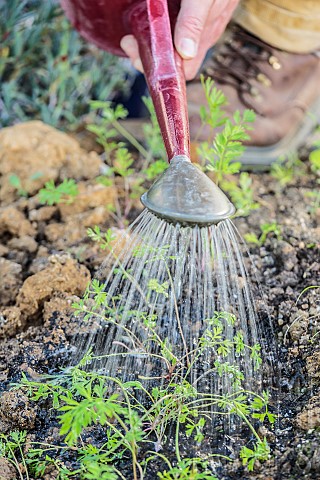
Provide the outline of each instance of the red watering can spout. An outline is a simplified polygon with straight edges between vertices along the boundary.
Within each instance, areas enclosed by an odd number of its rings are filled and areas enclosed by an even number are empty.
[[[146,0],[138,5],[132,12],[130,20],[133,32],[138,41],[140,54],[150,93],[152,97],[163,138],[168,155],[169,161],[176,155],[183,155],[190,156],[189,131],[186,102],[186,94],[185,79],[182,64],[182,59],[174,49],[167,2],[166,0]]]
[[[171,25],[167,0],[61,0],[62,5],[71,21],[83,36],[104,49],[120,55],[124,54],[119,45],[121,37],[129,33],[133,33],[137,39],[141,58],[149,90],[154,104],[169,161],[176,155],[183,155],[190,156],[189,130],[187,113],[185,79],[182,66],[182,59],[175,50],[173,45]],[[169,0],[171,11],[177,13],[180,1]]]

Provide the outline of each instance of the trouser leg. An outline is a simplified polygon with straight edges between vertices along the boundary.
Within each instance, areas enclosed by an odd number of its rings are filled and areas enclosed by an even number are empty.
[[[235,15],[235,21],[245,29],[267,43],[275,47],[289,52],[302,53],[311,52],[320,49],[320,0],[242,0]]]

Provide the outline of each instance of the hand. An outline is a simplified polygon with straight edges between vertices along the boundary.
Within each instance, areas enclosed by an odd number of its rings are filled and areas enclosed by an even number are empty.
[[[174,41],[176,49],[184,60],[184,68],[187,81],[191,80],[196,74],[202,63],[208,49],[215,44],[225,29],[235,9],[240,0],[182,0],[179,14],[177,20],[174,35]],[[143,72],[142,64],[139,56],[138,45],[136,40],[133,35],[127,35],[121,39],[121,47],[131,60],[135,68]]]

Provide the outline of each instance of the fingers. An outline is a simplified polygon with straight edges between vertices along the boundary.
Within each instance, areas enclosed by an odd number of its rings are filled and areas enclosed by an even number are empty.
[[[184,68],[187,81],[193,79],[200,68],[207,51],[213,45],[218,41],[228,24],[237,5],[240,0],[182,0],[180,13],[178,17],[177,24],[175,30],[175,45],[180,54],[184,59]],[[193,26],[195,34],[194,38],[198,38],[197,53],[192,56],[183,55],[181,51],[178,47],[178,43],[185,34],[186,30],[185,26],[189,24],[189,31],[192,31],[192,23],[201,16],[201,20],[196,20],[196,27]],[[191,15],[190,12],[195,11],[198,17]],[[197,26],[201,28],[198,33]],[[181,22],[186,24],[181,27]],[[204,26],[200,25],[204,20]]]
[[[130,59],[134,67],[141,72],[143,72],[143,68],[139,54],[138,44],[134,36],[132,35],[125,35],[121,40],[120,45],[123,50]]]
[[[239,0],[182,0],[180,11],[178,16],[174,34],[174,42],[176,48],[184,60],[184,68],[187,81],[190,80],[195,76],[201,65],[207,51],[219,38],[226,27]],[[121,47],[130,59],[136,69],[143,72],[143,67],[140,59],[138,45],[136,40],[133,35],[125,35],[121,41]]]
[[[183,62],[183,66],[185,74],[186,79],[187,81],[191,80],[195,77],[201,66],[203,61],[206,54],[207,49],[202,47],[201,45],[200,45],[197,56],[195,58],[191,59],[184,59]]]
[[[174,38],[176,48],[180,54],[185,59],[190,59],[195,57],[198,53],[200,40],[211,8],[214,3],[214,0],[200,0],[196,2],[193,0],[182,0],[181,7],[177,20]]]

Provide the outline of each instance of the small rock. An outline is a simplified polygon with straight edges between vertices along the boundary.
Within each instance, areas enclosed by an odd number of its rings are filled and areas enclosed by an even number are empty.
[[[40,256],[35,258],[32,262],[29,268],[29,272],[30,274],[34,274],[39,272],[47,267],[49,263],[49,258],[48,260],[49,255],[45,256]]]
[[[4,245],[0,244],[0,257],[2,257],[8,254],[9,250],[8,247],[7,247]]]
[[[113,205],[118,192],[114,186],[105,186],[98,184],[93,184],[78,183],[79,193],[72,203],[59,205],[59,210],[63,221],[68,221],[69,217],[79,214],[98,207],[105,207],[108,205]]]
[[[317,351],[310,356],[306,358],[306,367],[308,374],[312,380],[312,381],[316,382],[320,382],[320,351]]]
[[[314,470],[318,472],[320,471],[320,448],[319,448],[317,449],[316,449],[311,460],[311,465],[313,469]]]
[[[35,424],[36,414],[35,407],[31,406],[27,396],[20,391],[17,390],[5,391],[0,398],[0,417],[6,421],[9,421],[13,426],[13,428],[28,429],[34,428]]]
[[[306,430],[312,429],[316,428],[320,426],[320,395],[316,395],[311,398],[306,406],[297,416],[296,420],[297,424],[301,429]]]
[[[281,285],[282,287],[286,287],[290,286],[291,287],[295,286],[299,283],[299,279],[297,275],[294,272],[290,271],[283,271],[279,274],[278,279],[278,281]]]
[[[46,268],[27,278],[20,290],[17,300],[17,304],[21,310],[23,316],[27,318],[33,317],[41,311],[45,302],[49,300],[54,294],[62,293],[73,294],[81,296],[90,280],[90,274],[86,267],[80,265],[74,260],[67,255],[54,255],[48,258],[50,262]]]
[[[24,327],[25,323],[21,317],[21,312],[19,308],[13,306],[11,307],[4,308],[0,310],[0,338],[5,338],[13,336]]]
[[[52,223],[46,226],[44,230],[45,237],[49,242],[54,244],[55,248],[58,249],[64,250],[68,247],[79,243],[85,238],[87,237],[86,228],[78,223],[75,219],[66,223]]]
[[[75,220],[86,229],[95,225],[97,225],[105,223],[110,217],[110,211],[104,206],[100,206],[88,211],[70,218],[74,219]]]
[[[307,332],[308,328],[308,313],[304,311],[300,310],[298,310],[292,323],[289,331],[291,338],[294,341],[301,341],[303,335]]]
[[[308,310],[309,308],[309,304],[307,303],[303,304],[301,306],[302,311],[303,310]]]
[[[9,241],[8,244],[10,248],[23,251],[26,251],[30,253],[34,253],[37,251],[38,245],[34,238],[30,236],[26,235],[19,238],[14,238]]]
[[[36,232],[31,223],[27,220],[22,212],[13,207],[4,207],[0,209],[0,236],[5,233],[9,233],[14,236],[21,237],[28,235],[34,238]]]
[[[29,212],[29,219],[32,221],[40,222],[41,221],[47,221],[49,220],[57,213],[58,209],[56,206],[45,206],[39,209],[34,209]]]
[[[0,480],[17,480],[17,473],[15,468],[6,458],[2,457],[0,457]]]
[[[266,255],[263,259],[262,263],[263,267],[267,268],[268,267],[272,267],[275,263],[275,261],[272,255]]]
[[[75,296],[76,295],[71,296],[61,292],[61,294],[53,296],[49,301],[45,303],[43,312],[43,316],[45,323],[49,323],[50,318],[52,317],[53,313],[58,312],[59,314],[63,313],[70,317],[74,312],[72,306],[72,302],[79,301],[79,297]]]
[[[296,255],[296,249],[290,244],[284,241],[282,241],[278,243],[278,245],[277,252],[281,259],[283,263],[283,268],[287,271],[291,271],[298,262],[298,259]]]
[[[0,258],[0,305],[4,306],[14,302],[20,287],[22,283],[22,278],[21,274],[22,268],[20,264],[13,262],[3,258]]]

